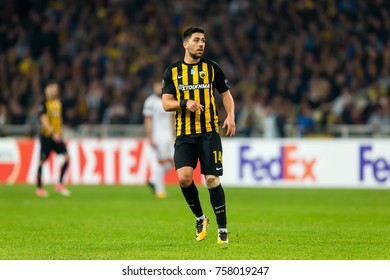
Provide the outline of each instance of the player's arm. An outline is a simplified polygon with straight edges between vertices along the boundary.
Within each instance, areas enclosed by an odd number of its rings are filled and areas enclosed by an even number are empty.
[[[40,122],[44,130],[49,131],[51,135],[54,133],[54,129],[53,128],[50,124],[49,120],[46,114],[47,113],[47,109],[45,103],[46,102],[41,102],[38,107],[38,111]]]
[[[150,116],[144,116],[144,122],[145,132],[147,139],[152,147],[156,147],[156,145],[153,140],[152,129],[152,117]]]
[[[61,137],[60,134],[56,133],[53,128],[50,124],[50,123],[46,114],[42,114],[41,113],[40,118],[41,123],[45,130],[47,130],[50,134],[54,141],[59,142],[61,141]]]
[[[164,110],[168,112],[175,111],[177,111],[181,109],[180,105],[180,101],[174,99],[173,95],[169,94],[163,94],[162,97],[162,105]]]
[[[46,131],[47,131],[52,135],[54,132],[54,130],[50,124],[48,118],[45,114],[41,114],[40,117],[41,124]]]
[[[187,109],[193,112],[197,111],[199,109],[203,111],[204,110],[204,106],[198,102],[197,101],[188,99],[189,100],[175,100],[172,94],[163,94],[162,97],[162,103],[164,110],[168,112],[173,111],[177,111],[183,109]]]
[[[235,118],[235,112],[234,114],[235,108],[234,101],[232,96],[230,92],[230,90],[228,90],[222,93],[222,99],[224,107],[227,113],[227,116],[223,124],[223,128],[227,127],[226,136],[234,136],[236,131]]]
[[[225,110],[227,114],[227,117],[224,122],[222,128],[227,127],[226,136],[234,136],[236,131],[235,118],[235,112],[234,114],[235,108],[234,101],[230,91],[230,86],[228,80],[226,76],[220,67],[215,61],[211,61],[215,72],[215,79],[213,84],[221,95],[222,95],[222,99]]]
[[[162,105],[164,110],[168,112],[179,111],[183,109],[187,109],[194,112],[199,109],[203,111],[204,106],[198,102],[193,100],[176,100],[173,93],[177,92],[176,91],[175,85],[172,79],[171,66],[165,70],[162,86]]]

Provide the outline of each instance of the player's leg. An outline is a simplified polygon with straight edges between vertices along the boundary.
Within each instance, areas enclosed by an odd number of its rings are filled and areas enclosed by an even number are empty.
[[[64,196],[70,196],[70,191],[64,186],[63,181],[64,175],[67,170],[69,163],[69,155],[66,148],[64,142],[58,142],[60,143],[55,143],[54,148],[57,154],[63,154],[64,158],[64,162],[61,168],[60,172],[60,176],[58,182],[54,187],[55,191],[59,193]]]
[[[167,196],[164,179],[165,179],[165,173],[173,166],[169,163],[173,161],[172,157],[173,155],[173,147],[171,138],[167,139],[163,139],[157,142],[157,146],[155,150],[157,158],[157,163],[154,167],[154,177],[153,175],[155,189],[155,193],[158,198],[166,198]]]
[[[208,218],[203,212],[199,198],[198,190],[193,180],[193,171],[196,166],[198,158],[198,154],[195,146],[193,140],[189,137],[182,138],[178,138],[175,143],[174,161],[175,165],[176,171],[182,192],[188,205],[193,213],[196,217],[196,240],[199,241],[203,240],[207,236],[206,229],[209,222]]]
[[[210,201],[213,208],[218,226],[218,244],[228,243],[228,232],[226,227],[227,221],[226,210],[225,193],[218,176],[212,175],[206,175],[205,177],[210,196]]]
[[[165,139],[159,139],[161,140],[157,142],[157,145],[154,151],[156,155],[156,164],[154,164],[153,173],[153,180],[155,192],[156,197],[161,198],[166,198],[167,194],[165,189],[165,185],[164,181],[166,169],[164,164],[167,156],[167,150],[166,152],[167,146]],[[170,141],[170,145],[172,146],[172,141]]]
[[[207,227],[209,223],[209,219],[203,212],[199,198],[198,190],[193,180],[193,168],[188,166],[184,166],[176,170],[179,179],[181,190],[185,198],[188,205],[192,211],[196,218],[196,240],[200,241],[204,240],[207,234]]]
[[[52,148],[52,143],[50,138],[41,136],[40,139],[40,153],[38,166],[37,173],[36,195],[42,197],[48,197],[49,193],[43,188],[42,179],[42,171],[43,165],[49,156],[50,153]]]
[[[147,182],[148,187],[150,188],[153,194],[154,196],[155,194],[155,183],[157,175],[156,172],[157,169],[159,164],[158,163],[157,153],[156,148],[155,148],[150,145],[149,146],[148,153],[148,157],[150,161],[151,167],[151,172],[150,177]]]
[[[42,168],[45,161],[45,160],[40,159],[37,171],[37,182],[36,191],[36,195],[40,197],[48,197],[49,195],[49,193],[43,188],[42,181]]]
[[[154,183],[155,193],[156,197],[161,198],[166,198],[167,196],[165,188],[164,180],[165,174],[164,161],[162,160],[157,160],[157,163],[155,167],[154,174]]]
[[[59,180],[59,184],[62,184],[63,182],[64,175],[68,168],[69,164],[69,157],[68,153],[64,153],[64,162],[61,168]]]
[[[165,144],[162,148],[161,159],[162,157],[164,169],[165,173],[169,171],[174,165],[174,159],[173,161],[174,152],[174,148],[172,138],[169,138],[165,140]]]
[[[215,133],[204,134],[204,136],[199,144],[201,153],[200,159],[202,172],[205,176],[206,183],[209,191],[211,204],[213,208],[218,226],[218,244],[228,243],[228,232],[226,226],[227,222],[226,209],[225,193],[219,178],[223,173],[222,158],[222,146],[219,134]]]

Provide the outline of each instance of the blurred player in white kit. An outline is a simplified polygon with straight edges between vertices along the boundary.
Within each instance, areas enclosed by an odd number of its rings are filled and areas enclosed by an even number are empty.
[[[164,180],[165,173],[173,167],[174,142],[173,113],[166,112],[163,108],[161,96],[162,86],[161,82],[154,82],[153,87],[153,93],[145,101],[143,108],[144,123],[145,129],[146,137],[151,147],[152,161],[152,172],[150,180],[148,184],[152,189],[155,195],[159,198],[166,198],[167,196]]]

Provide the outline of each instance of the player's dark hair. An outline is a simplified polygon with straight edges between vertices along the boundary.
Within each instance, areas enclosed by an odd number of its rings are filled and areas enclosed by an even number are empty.
[[[45,88],[49,86],[50,85],[57,84],[59,83],[55,80],[48,80],[45,84]]]
[[[190,27],[184,31],[182,36],[183,40],[184,41],[188,39],[192,36],[192,34],[196,33],[200,33],[204,34],[205,33],[203,28],[201,27],[191,26],[193,27]]]

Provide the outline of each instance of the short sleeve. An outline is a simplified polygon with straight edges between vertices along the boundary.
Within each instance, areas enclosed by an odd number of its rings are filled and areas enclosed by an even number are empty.
[[[45,102],[41,102],[38,106],[38,115],[42,115],[46,113],[47,112],[45,104]]]
[[[162,94],[172,94],[174,95],[176,91],[174,83],[172,77],[172,66],[169,66],[165,71],[162,83]]]
[[[228,80],[226,76],[219,65],[216,62],[212,61],[211,62],[214,69],[215,77],[213,83],[214,86],[218,91],[220,93],[226,92],[230,87]]]

